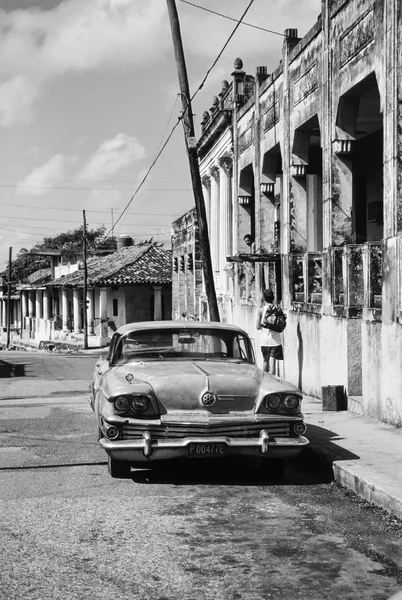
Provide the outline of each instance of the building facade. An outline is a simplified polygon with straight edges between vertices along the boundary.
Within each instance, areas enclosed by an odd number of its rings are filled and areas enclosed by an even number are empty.
[[[230,83],[225,80],[209,111],[204,112],[198,149],[208,220],[213,269],[222,319],[242,325],[258,342],[255,320],[264,287],[272,287],[288,315],[288,325],[284,333],[284,376],[301,388],[304,393],[320,398],[323,386],[343,385],[350,410],[402,426],[402,6],[399,0],[323,0],[320,17],[303,39],[298,38],[296,29],[285,30],[282,58],[276,70],[268,75],[266,66],[258,67],[254,77],[245,72],[241,59],[236,60]],[[206,300],[200,293],[198,304]]]

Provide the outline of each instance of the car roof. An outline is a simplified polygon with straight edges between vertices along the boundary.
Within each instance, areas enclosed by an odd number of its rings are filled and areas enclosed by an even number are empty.
[[[182,327],[186,329],[213,329],[239,332],[248,335],[246,331],[235,325],[226,323],[205,321],[194,321],[176,320],[174,321],[166,320],[160,321],[149,321],[128,323],[119,328],[116,333],[122,335],[131,331],[137,331],[149,329],[173,329],[178,327]]]

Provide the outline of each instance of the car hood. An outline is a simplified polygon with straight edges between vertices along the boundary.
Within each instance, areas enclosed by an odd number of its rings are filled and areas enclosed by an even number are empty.
[[[108,372],[105,383],[106,392],[113,390],[113,394],[121,393],[120,388],[124,384],[125,392],[134,391],[138,388],[143,388],[145,383],[151,386],[160,406],[161,414],[183,410],[207,410],[213,413],[226,413],[234,411],[254,411],[263,377],[262,371],[255,365],[249,364],[218,361],[199,361],[167,362],[160,361],[154,362],[132,363],[115,367]],[[213,406],[205,406],[202,401],[202,397],[205,392],[211,392],[215,397]],[[134,377],[131,384],[127,384],[125,377],[130,374]]]

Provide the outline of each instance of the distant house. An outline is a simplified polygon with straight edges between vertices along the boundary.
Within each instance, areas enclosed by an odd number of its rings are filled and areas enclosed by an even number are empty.
[[[128,246],[104,257],[93,257],[87,260],[87,296],[85,300],[87,305],[88,333],[92,337],[89,344],[94,346],[107,344],[113,331],[123,324],[135,321],[170,319],[172,314],[172,258],[171,251],[150,244],[142,246]],[[20,319],[21,335],[22,339],[49,340],[78,340],[83,337],[84,309],[83,289],[84,285],[84,272],[82,263],[71,269],[69,273],[52,279],[50,271],[44,270],[35,274],[28,283],[19,287],[20,297]]]

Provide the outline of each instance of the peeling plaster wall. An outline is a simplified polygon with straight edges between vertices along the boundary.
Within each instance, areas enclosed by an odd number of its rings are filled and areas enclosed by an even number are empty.
[[[365,322],[363,326],[363,410],[363,414],[397,426],[402,427],[402,381],[401,377],[402,367],[402,327],[398,324],[393,323],[387,324],[382,324],[378,322]]]

